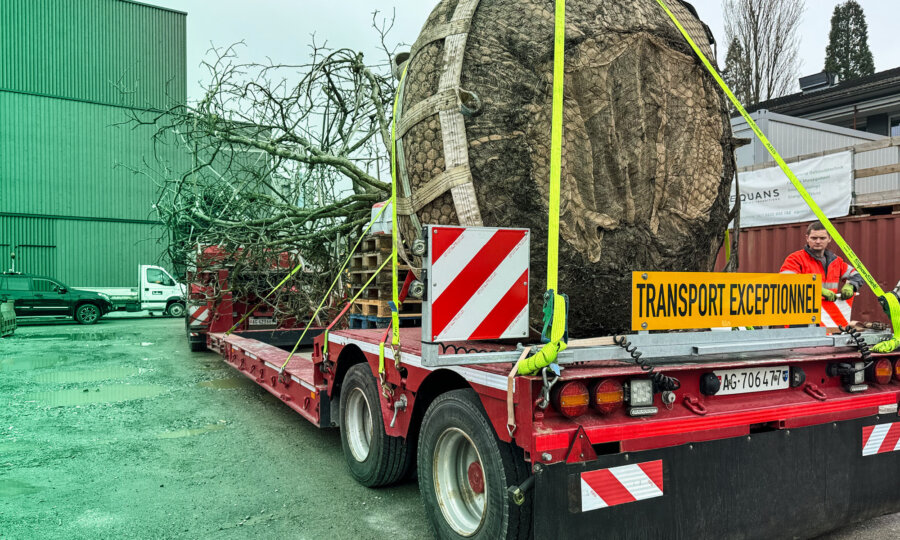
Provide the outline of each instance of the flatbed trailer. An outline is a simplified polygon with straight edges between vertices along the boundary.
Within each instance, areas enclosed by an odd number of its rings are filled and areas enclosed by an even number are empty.
[[[318,427],[339,427],[350,473],[369,487],[390,484],[404,478],[416,463],[424,504],[439,537],[514,538],[551,538],[561,533],[608,538],[808,538],[852,522],[900,510],[900,355],[876,355],[872,359],[890,362],[891,380],[881,385],[868,380],[852,389],[845,376],[829,375],[829,365],[859,365],[859,352],[837,335],[832,346],[659,359],[653,365],[682,383],[672,396],[654,393],[652,403],[657,413],[634,417],[627,405],[605,414],[593,407],[573,418],[558,411],[558,398],[544,409],[540,404],[546,382],[539,375],[510,378],[511,362],[431,367],[424,365],[420,329],[402,329],[399,369],[390,347],[385,351],[385,380],[388,398],[379,391],[379,345],[384,337],[381,330],[345,330],[328,333],[328,353],[323,355],[325,334],[316,338],[312,351],[288,358],[289,352],[249,336],[210,334],[208,344],[230,364]],[[705,395],[701,389],[710,372],[788,367],[789,388],[729,395]],[[647,376],[642,367],[613,359],[567,364],[557,385],[581,382],[591,387],[610,379],[626,386]],[[478,342],[445,343],[442,356],[519,352],[515,345]],[[513,419],[508,418],[508,399],[513,404]]]
[[[391,339],[382,330],[340,330],[317,335],[311,351],[296,356],[256,335],[209,332],[207,345],[226,361],[318,427],[340,427],[343,455],[353,478],[370,488],[399,482],[415,469],[428,521],[438,538],[545,539],[576,535],[595,538],[809,538],[852,522],[900,510],[900,352],[872,356],[867,345],[887,343],[881,350],[897,351],[897,340],[889,334],[828,334],[821,324],[820,284],[815,275],[765,278],[763,274],[705,279],[700,273],[669,282],[666,294],[650,294],[650,272],[632,274],[632,335],[569,341],[566,314],[568,299],[557,290],[561,133],[566,4],[556,1],[547,272],[542,345],[519,346],[529,338],[529,230],[426,225],[409,248],[422,262],[416,287],[422,294],[422,329],[393,327]],[[397,144],[392,144],[393,315],[402,301],[397,282]],[[900,308],[897,296],[885,295],[833,229],[827,229],[894,317]],[[782,160],[780,164],[823,225],[831,224]],[[718,75],[662,0],[657,0],[713,75]],[[764,137],[722,81],[723,89],[765,143]],[[782,327],[738,332],[731,329],[758,325]],[[727,327],[727,331],[650,332]],[[727,291],[731,302],[725,315],[721,295]],[[759,309],[780,317],[754,319]],[[686,305],[679,291],[692,291]]]

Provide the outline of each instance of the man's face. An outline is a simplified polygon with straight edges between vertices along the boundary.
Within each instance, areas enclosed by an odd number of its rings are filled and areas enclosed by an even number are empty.
[[[821,251],[825,250],[830,242],[830,237],[825,230],[812,230],[806,237],[807,245],[814,251]]]

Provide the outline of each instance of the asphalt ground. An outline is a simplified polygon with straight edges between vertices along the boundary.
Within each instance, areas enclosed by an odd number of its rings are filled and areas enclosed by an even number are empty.
[[[369,489],[354,483],[345,467],[337,430],[319,430],[211,353],[190,353],[183,332],[183,320],[156,318],[124,318],[113,315],[89,327],[61,321],[35,323],[22,320],[14,337],[0,340],[0,539],[254,538],[419,539],[429,536],[415,481],[389,488]],[[821,538],[831,540],[900,539],[900,513],[852,525]]]

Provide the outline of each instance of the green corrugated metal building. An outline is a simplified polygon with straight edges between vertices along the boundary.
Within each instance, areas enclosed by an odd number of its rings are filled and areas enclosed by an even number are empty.
[[[154,127],[135,128],[125,124],[132,112],[163,110],[186,100],[186,14],[126,0],[1,0],[0,5],[0,270],[11,266],[10,252],[16,250],[16,270],[54,276],[71,286],[128,287],[136,278],[137,264],[169,263],[160,258],[164,248],[157,240],[164,234],[152,207],[158,196],[155,182],[133,170],[144,170],[144,162],[155,163],[157,153],[181,171],[189,167],[190,157],[172,146],[153,146]]]

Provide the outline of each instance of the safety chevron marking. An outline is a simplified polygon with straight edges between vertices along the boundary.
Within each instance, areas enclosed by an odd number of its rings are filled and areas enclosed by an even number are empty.
[[[201,305],[191,305],[188,309],[188,314],[189,326],[201,326],[206,324],[209,316],[209,304],[203,304]]]
[[[863,439],[862,455],[867,456],[896,451],[900,451],[900,423],[894,423],[890,424],[884,424],[862,427]]]
[[[823,299],[821,303],[821,321],[820,326],[824,326],[830,328],[835,328],[839,326],[848,326],[851,315],[853,297],[848,300],[843,300],[839,299],[832,302]]]
[[[456,227],[430,226],[429,230],[430,252],[430,269],[428,273],[430,312],[430,335],[425,336],[427,341],[444,341],[527,337],[528,328],[529,233],[527,229],[503,229],[480,227]]]
[[[582,512],[663,496],[663,460],[654,461],[585,472],[581,474],[581,508]]]

